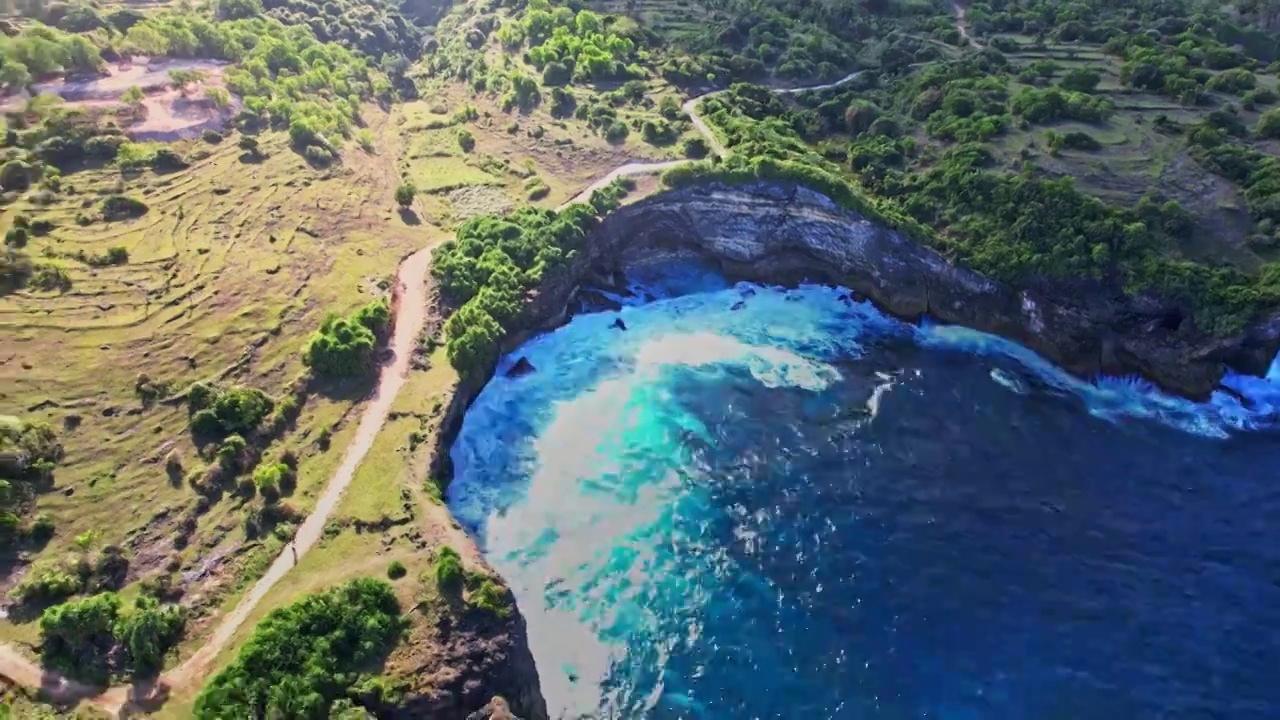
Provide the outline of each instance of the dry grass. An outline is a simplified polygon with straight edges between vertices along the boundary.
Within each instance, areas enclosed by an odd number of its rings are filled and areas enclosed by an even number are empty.
[[[22,291],[0,298],[0,332],[5,350],[0,359],[0,400],[8,413],[49,421],[61,430],[68,457],[56,473],[56,489],[39,498],[38,511],[53,514],[58,532],[36,561],[37,566],[74,552],[74,537],[93,531],[96,545],[119,544],[132,551],[131,581],[153,573],[175,556],[183,571],[201,576],[190,585],[201,607],[214,608],[252,560],[252,545],[245,545],[239,503],[226,498],[201,517],[187,549],[174,550],[175,524],[197,498],[191,488],[166,476],[164,458],[175,451],[187,470],[200,462],[181,403],[142,404],[134,389],[141,373],[177,392],[193,381],[210,379],[255,386],[279,396],[302,371],[299,348],[328,312],[344,312],[385,293],[399,258],[426,242],[425,233],[403,223],[390,198],[398,179],[391,163],[400,153],[399,136],[387,132],[389,116],[371,107],[364,114],[380,141],[379,157],[349,147],[340,166],[316,171],[286,147],[283,136],[264,137],[265,161],[243,163],[233,137],[215,146],[193,141],[177,148],[195,162],[180,173],[123,177],[114,167],[66,175],[63,194],[47,209],[23,201],[4,210],[6,226],[18,212],[53,221],[56,228],[27,248],[34,259],[65,267],[73,284],[65,293]],[[300,456],[299,482],[291,503],[304,513],[340,458],[344,421],[368,388],[350,382],[312,395],[298,422],[265,456],[273,457],[288,447]],[[122,189],[151,206],[143,217],[131,221],[77,226],[76,213],[92,213],[103,195]],[[115,245],[128,250],[128,264],[95,268],[73,258],[78,252],[96,255]],[[35,623],[0,623],[0,638],[31,639]],[[318,442],[327,431],[335,433],[329,444]]]

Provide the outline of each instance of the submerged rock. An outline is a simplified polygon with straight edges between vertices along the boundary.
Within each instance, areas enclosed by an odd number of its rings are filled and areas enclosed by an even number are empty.
[[[513,366],[506,371],[505,375],[509,378],[518,378],[532,373],[537,370],[526,357],[520,357]]]

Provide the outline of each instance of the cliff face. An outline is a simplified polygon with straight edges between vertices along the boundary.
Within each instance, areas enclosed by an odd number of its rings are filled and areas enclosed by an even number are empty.
[[[815,191],[778,184],[759,183],[732,187],[714,184],[660,194],[613,212],[602,223],[569,271],[548,282],[528,310],[525,327],[554,325],[578,284],[593,274],[609,274],[667,253],[693,253],[715,261],[731,277],[783,285],[807,280],[844,286],[865,296],[888,313],[913,322],[924,316],[1006,337],[1028,346],[1076,375],[1141,374],[1174,393],[1198,399],[1206,398],[1219,382],[1227,364],[1243,372],[1264,373],[1280,344],[1280,313],[1230,338],[1215,338],[1197,330],[1182,308],[1147,297],[1129,297],[1096,281],[1045,281],[1017,289],[950,263],[939,254],[837,205]]]

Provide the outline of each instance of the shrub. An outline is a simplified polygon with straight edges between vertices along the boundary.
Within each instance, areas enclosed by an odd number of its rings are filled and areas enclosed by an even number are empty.
[[[507,589],[491,579],[487,578],[482,581],[477,589],[471,592],[468,601],[473,606],[487,611],[499,617],[507,617],[512,612],[507,597]]]
[[[459,129],[457,136],[459,145],[463,151],[469,153],[475,149],[476,142],[471,132],[465,129]]]
[[[29,575],[13,592],[13,597],[23,603],[51,603],[73,596],[82,591],[84,583],[80,576],[59,568],[47,568]]]
[[[224,109],[228,107],[230,103],[230,98],[229,94],[225,89],[218,87],[209,87],[204,90],[204,97],[217,108]]]
[[[130,86],[121,96],[121,101],[129,105],[133,105],[140,104],[145,98],[145,92],[140,86]]]
[[[133,610],[118,621],[113,630],[114,636],[127,654],[135,675],[150,676],[161,668],[164,657],[180,638],[185,622],[185,615],[182,607],[174,605],[162,606],[156,598],[141,594],[136,600]]]
[[[191,414],[190,425],[193,431],[203,434],[223,434],[241,432],[252,432],[272,410],[274,403],[270,397],[256,388],[236,387],[220,390],[197,382],[188,391],[188,401]]]
[[[27,283],[34,289],[47,292],[65,292],[72,287],[71,277],[63,267],[48,263],[43,263],[35,267]]]
[[[630,130],[626,124],[615,120],[608,125],[605,131],[605,136],[606,140],[612,143],[621,143],[628,137]]]
[[[1095,91],[1101,79],[1100,74],[1095,70],[1083,68],[1073,68],[1067,72],[1059,82],[1059,86],[1065,90],[1083,93],[1091,93]]]
[[[678,134],[672,126],[666,120],[646,120],[642,126],[642,136],[645,141],[651,144],[662,146],[671,144],[676,141]]]
[[[233,661],[209,681],[195,701],[194,716],[199,720],[260,717],[328,717],[332,705],[350,692],[360,673],[384,657],[404,630],[398,603],[389,583],[371,579],[357,579],[331,590],[308,596],[297,602],[273,611],[256,627]]]
[[[331,164],[336,158],[333,152],[325,146],[319,145],[307,145],[303,152],[304,157],[311,163],[319,167],[326,167]]]
[[[34,176],[34,172],[31,166],[24,161],[15,159],[7,162],[0,168],[0,188],[6,191],[24,191],[29,188]]]
[[[140,200],[123,195],[113,194],[103,200],[100,207],[104,219],[111,221],[140,217],[148,211],[148,206]]]
[[[535,176],[526,180],[525,187],[527,199],[531,201],[535,201],[546,197],[550,192],[550,188],[541,177]]]
[[[84,679],[105,682],[108,678],[107,658],[116,641],[114,632],[121,603],[116,593],[107,592],[91,597],[56,605],[45,610],[39,621],[41,640],[41,658],[44,665]]]
[[[260,152],[259,143],[256,137],[246,135],[240,137],[237,143],[238,147],[245,152],[255,156]]]
[[[459,554],[451,547],[446,545],[439,549],[433,572],[436,583],[442,591],[453,592],[461,589],[465,577]]]
[[[303,363],[319,374],[337,377],[356,375],[365,372],[371,367],[375,348],[379,339],[387,330],[390,323],[390,309],[386,300],[378,300],[364,306],[348,317],[329,315],[318,330],[311,336],[303,350]]]
[[[1262,115],[1257,124],[1254,131],[1257,136],[1261,138],[1274,139],[1280,139],[1280,109],[1268,111],[1268,112]]]
[[[184,623],[184,611],[178,606],[161,606],[155,598],[144,595],[138,597],[131,611],[122,615],[120,598],[112,591],[48,608],[42,615],[40,621],[42,661],[47,665],[91,681],[104,682],[109,678],[112,667],[136,676],[150,675],[159,670],[164,656],[179,640]]]
[[[387,575],[391,580],[397,580],[404,577],[407,573],[407,569],[401,561],[395,560],[388,566]]]
[[[28,232],[26,228],[22,227],[11,227],[5,234],[5,244],[14,248],[21,248],[26,246],[28,241]]]
[[[4,249],[0,254],[0,293],[8,292],[25,284],[31,276],[33,271],[33,265],[30,259],[26,254],[6,245]]]
[[[212,129],[207,129],[203,131],[201,136],[204,141],[211,144],[216,144],[221,143],[224,138],[222,134]]]
[[[405,182],[396,188],[395,193],[395,202],[402,207],[408,207],[412,205],[416,193],[416,189],[412,183]]]
[[[273,501],[279,498],[282,487],[288,485],[293,471],[289,466],[282,462],[262,463],[254,471],[252,481],[258,492],[269,501]]]
[[[1087,151],[1094,151],[1099,150],[1104,146],[1092,136],[1087,133],[1079,131],[1072,131],[1065,133],[1049,131],[1047,135],[1049,147],[1053,150],[1065,148]]]
[[[694,159],[701,159],[706,157],[709,153],[710,149],[705,139],[700,136],[695,136],[686,139],[682,146],[683,153],[686,157]]]
[[[38,515],[32,525],[30,532],[31,538],[38,543],[42,543],[47,541],[52,538],[56,531],[56,524],[52,517],[46,513]]]

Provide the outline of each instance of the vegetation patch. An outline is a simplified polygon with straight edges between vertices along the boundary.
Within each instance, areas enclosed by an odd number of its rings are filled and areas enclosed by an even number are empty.
[[[181,635],[184,623],[182,607],[160,604],[154,597],[139,595],[130,609],[122,611],[122,600],[114,593],[108,592],[52,606],[40,618],[41,658],[45,666],[91,682],[105,682],[114,677],[147,677],[159,671],[165,656]]]
[[[346,318],[331,313],[308,341],[303,350],[303,362],[317,374],[333,377],[345,377],[365,373],[372,367],[375,349],[381,339],[385,339],[391,320],[389,304],[384,300],[379,300],[362,307]]]
[[[231,717],[327,717],[335,703],[350,698],[368,672],[375,672],[405,628],[396,597],[388,583],[372,579],[358,579],[275,610],[256,627],[230,665],[213,677],[196,699],[194,717],[212,720]]]

